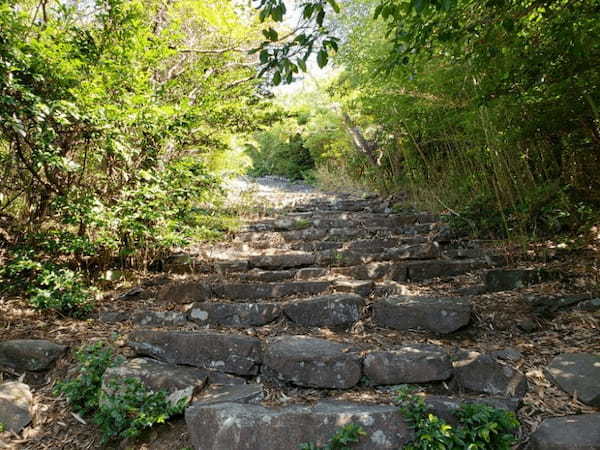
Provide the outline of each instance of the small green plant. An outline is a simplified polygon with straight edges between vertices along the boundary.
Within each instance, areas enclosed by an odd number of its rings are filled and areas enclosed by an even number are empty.
[[[79,414],[85,415],[90,414],[99,408],[100,395],[102,383],[102,376],[107,369],[120,363],[122,359],[115,357],[112,349],[102,342],[98,342],[82,348],[76,352],[75,357],[79,364],[77,376],[71,380],[62,382],[56,385],[55,394],[64,394],[74,410]]]
[[[106,370],[121,363],[124,359],[115,356],[111,348],[104,343],[100,342],[82,348],[75,354],[79,364],[77,376],[71,380],[59,383],[55,389],[55,394],[64,394],[73,409],[81,415],[90,415],[101,431],[103,444],[118,438],[136,437],[145,429],[157,423],[163,423],[173,415],[182,413],[187,403],[187,399],[181,399],[175,406],[169,402],[164,391],[154,392],[148,391],[138,379],[130,378],[122,380],[110,379],[103,388],[103,376]]]
[[[423,399],[415,395],[411,387],[405,386],[400,389],[397,398],[400,404],[400,410],[413,427],[415,432],[415,440],[403,449],[408,450],[457,450],[461,449],[474,450],[509,450],[516,442],[514,433],[520,425],[513,413],[494,408],[483,404],[463,404],[456,413],[458,423],[455,428],[430,412],[428,407]]]
[[[0,422],[0,433],[3,433],[4,432],[6,428],[4,423]]]
[[[336,432],[325,447],[320,447],[313,443],[305,443],[300,446],[300,450],[351,450],[351,444],[357,444],[361,437],[366,435],[366,433],[359,425],[353,424],[347,424]]]
[[[94,417],[94,421],[99,427],[102,433],[104,443],[119,438],[130,438],[139,436],[145,428],[149,428],[158,423],[163,423],[172,416],[183,413],[187,404],[187,399],[183,398],[175,405],[170,404],[164,391],[154,392],[149,392],[138,379],[129,378],[122,381],[110,380],[106,391],[102,391],[100,395],[100,406]]]
[[[311,227],[312,223],[310,220],[304,219],[299,219],[293,222],[293,229],[296,230],[302,230]]]

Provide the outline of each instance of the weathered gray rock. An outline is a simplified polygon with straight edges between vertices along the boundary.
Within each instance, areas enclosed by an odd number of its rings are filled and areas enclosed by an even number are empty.
[[[595,298],[587,300],[586,300],[578,304],[578,309],[585,311],[591,312],[600,311],[600,298]]]
[[[226,298],[240,300],[274,299],[296,295],[316,295],[327,291],[330,287],[332,283],[325,281],[303,281],[291,282],[273,283],[226,283],[217,285],[213,285],[212,289],[215,296],[221,298]]]
[[[139,355],[148,356],[174,364],[181,364],[205,368],[238,375],[256,375],[261,361],[261,345],[258,339],[247,336],[226,335],[213,332],[184,332],[139,330],[133,332],[129,338],[129,344]]]
[[[271,269],[275,270],[309,266],[314,264],[315,260],[315,256],[308,253],[288,253],[286,254],[266,255],[262,255],[251,257],[249,261],[251,266],[254,267],[264,269]]]
[[[490,355],[484,354],[470,353],[469,355],[454,361],[455,379],[459,387],[474,392],[496,396],[513,397],[521,398],[526,394],[528,387],[527,380],[523,374],[506,364],[500,362]]]
[[[201,393],[197,401],[194,401],[193,405],[210,405],[220,403],[234,403],[255,404],[260,403],[264,396],[263,385],[261,384],[252,383],[252,384],[221,386],[210,387]]]
[[[41,371],[49,369],[52,364],[66,352],[67,348],[66,346],[54,343],[46,340],[28,339],[19,339],[0,342],[0,367],[7,367],[19,371]]]
[[[180,304],[184,304],[208,300],[211,296],[210,286],[203,282],[199,281],[179,281],[169,283],[161,288],[158,293],[158,301],[167,302]]]
[[[512,290],[527,287],[534,284],[552,280],[557,278],[558,274],[556,273],[543,270],[531,269],[517,269],[511,270],[503,269],[489,270],[485,276],[485,281],[486,287],[489,292],[508,290]]]
[[[571,394],[577,393],[577,398],[584,403],[600,408],[600,355],[588,353],[565,353],[559,355],[552,360],[545,370],[546,375],[557,385],[563,390]]]
[[[144,326],[170,326],[185,325],[187,321],[185,313],[178,311],[156,311],[144,310],[134,312],[132,316],[132,321],[136,324]]]
[[[375,284],[372,280],[340,280],[335,283],[335,288],[336,292],[345,293],[353,293],[365,297],[369,296],[373,289]]]
[[[354,350],[350,345],[302,336],[282,336],[268,339],[264,355],[263,370],[265,374],[274,376],[281,380],[300,386],[323,388],[346,389],[356,385],[362,376],[361,362],[362,358],[351,350]]]
[[[439,298],[404,296],[396,296],[378,301],[373,306],[373,316],[375,323],[379,326],[402,330],[417,328],[423,328],[438,333],[445,334],[453,332],[467,325],[470,321],[472,306],[469,300],[462,298]]]
[[[271,322],[280,317],[281,313],[281,306],[274,303],[226,303],[207,302],[195,304],[189,312],[189,319],[194,322],[203,325],[209,324],[214,325],[237,327],[245,327],[262,326]]]
[[[194,405],[187,409],[185,417],[195,450],[269,450],[298,449],[301,444],[311,442],[323,447],[341,426],[351,423],[360,425],[367,434],[351,448],[359,450],[401,449],[412,438],[412,433],[396,407],[385,405],[374,405],[344,402],[321,402],[312,407],[295,405],[277,409],[259,406],[234,403],[222,403],[208,406]]]
[[[0,385],[0,424],[2,424],[5,431],[16,433],[20,433],[32,420],[31,411],[33,404],[33,397],[28,385],[20,382],[7,382]]]
[[[298,270],[296,274],[296,278],[300,280],[306,280],[314,278],[319,278],[327,274],[327,269],[323,268],[315,267],[308,267],[306,268],[302,268]]]
[[[105,323],[118,323],[125,322],[131,319],[130,314],[124,311],[102,311],[98,313],[98,320]]]
[[[238,272],[243,272],[248,270],[249,266],[249,262],[246,260],[220,260],[214,262],[214,267],[217,273],[221,275]]]
[[[395,281],[405,281],[407,272],[406,268],[404,265],[387,262],[372,262],[370,263],[347,267],[337,267],[332,269],[332,272],[338,274],[354,278],[354,279],[361,280],[391,279]]]
[[[359,295],[353,294],[334,294],[305,300],[301,300],[287,303],[284,306],[284,314],[293,322],[303,326],[326,327],[335,327],[351,325],[360,319],[361,311],[364,305],[364,300]]]
[[[530,450],[600,450],[600,414],[588,414],[545,419],[542,423],[531,436],[530,441]]]
[[[453,426],[458,423],[455,413],[463,404],[482,404],[490,406],[494,408],[503,410],[515,413],[519,406],[519,401],[514,399],[486,397],[482,398],[456,398],[444,396],[429,395],[424,398],[426,404],[436,416],[442,419]]]
[[[102,389],[109,393],[113,391],[112,381],[118,385],[128,378],[138,379],[147,389],[154,392],[165,391],[175,405],[179,399],[185,398],[188,403],[193,395],[195,390],[200,389],[205,385],[208,379],[208,370],[173,365],[146,358],[138,358],[127,361],[120,366],[107,369],[103,376]]]
[[[441,346],[422,344],[413,344],[394,351],[372,352],[367,355],[364,360],[364,372],[371,383],[378,385],[391,385],[407,383],[424,383],[449,379],[452,374],[452,363],[448,354]]]
[[[439,247],[433,243],[425,243],[423,244],[409,245],[407,246],[387,249],[384,253],[383,258],[387,260],[398,260],[421,259],[425,260],[432,259],[439,257],[440,253]]]
[[[293,279],[296,275],[297,271],[293,270],[265,271],[258,269],[253,269],[239,275],[238,278],[241,280],[249,281],[272,282],[282,281],[289,280]]]

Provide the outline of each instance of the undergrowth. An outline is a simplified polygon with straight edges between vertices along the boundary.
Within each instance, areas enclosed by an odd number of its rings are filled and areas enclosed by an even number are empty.
[[[300,450],[350,450],[352,445],[358,443],[361,437],[366,435],[366,432],[359,426],[355,424],[348,424],[339,429],[325,446],[321,447],[313,443],[305,443],[300,446]]]
[[[412,443],[403,448],[406,450],[509,450],[517,442],[514,433],[519,428],[519,423],[513,413],[494,408],[484,404],[463,404],[455,413],[458,424],[453,426],[431,413],[424,400],[414,394],[411,387],[406,386],[399,390],[397,399],[400,405],[400,409],[405,418],[411,423],[415,433],[415,437]]]
[[[163,423],[172,416],[183,413],[188,400],[182,399],[174,405],[169,402],[165,391],[153,392],[147,390],[138,379],[130,378],[119,380],[109,380],[103,389],[103,376],[106,370],[123,362],[122,357],[116,357],[111,348],[104,343],[100,342],[81,348],[75,355],[78,362],[77,376],[69,380],[58,383],[55,389],[55,395],[63,394],[75,412],[83,416],[91,416],[93,421],[100,429],[103,445],[115,439],[131,438],[138,436],[146,429],[158,423]]]

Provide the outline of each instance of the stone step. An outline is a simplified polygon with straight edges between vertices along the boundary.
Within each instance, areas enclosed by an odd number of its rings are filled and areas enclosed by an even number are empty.
[[[312,406],[293,405],[278,408],[236,403],[220,403],[206,406],[201,404],[193,405],[186,410],[185,418],[195,450],[271,450],[298,449],[303,444],[313,444],[322,449],[337,431],[344,425],[353,423],[362,427],[366,434],[352,448],[358,450],[386,450],[403,448],[412,438],[412,432],[396,406],[332,401],[322,401]]]
[[[600,413],[595,414],[586,414],[561,417],[557,417],[545,419],[531,436],[530,441],[530,450],[596,450],[600,449]]]

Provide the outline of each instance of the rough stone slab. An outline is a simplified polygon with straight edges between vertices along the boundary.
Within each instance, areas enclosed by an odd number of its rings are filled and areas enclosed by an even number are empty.
[[[324,268],[312,267],[308,267],[306,268],[302,268],[298,270],[296,274],[296,278],[300,280],[306,280],[314,278],[319,278],[325,276],[328,272],[328,270]]]
[[[410,429],[395,406],[344,402],[329,402],[323,401],[311,407],[295,405],[282,408],[267,408],[257,405],[247,405],[235,403],[222,403],[208,406],[194,405],[187,409],[185,416],[195,450],[287,450],[298,449],[301,444],[311,442],[321,447],[325,445],[341,426],[352,423],[359,425],[365,430],[366,434],[359,443],[351,447],[357,450],[385,450],[402,448],[413,437]]]
[[[394,279],[391,274],[396,266],[394,263],[388,262],[373,262],[371,263],[348,267],[337,268],[333,268],[331,272],[350,277],[359,280],[373,280],[385,278],[388,279]],[[399,279],[395,281],[405,281],[406,277],[403,280]]]
[[[210,405],[220,403],[234,403],[255,404],[259,403],[264,398],[263,385],[261,384],[252,383],[250,384],[225,386],[215,386],[202,391],[197,401],[192,402],[194,406],[203,405]]]
[[[137,378],[149,389],[156,392],[162,390],[170,393],[190,387],[202,387],[208,380],[208,371],[205,369],[175,365],[162,362],[148,358],[136,358],[127,361],[120,366],[107,369],[104,374],[103,379],[104,386],[110,379],[122,380],[128,378]]]
[[[243,376],[256,374],[261,361],[261,343],[256,337],[227,335],[212,332],[187,332],[136,330],[129,336],[129,344],[139,355],[148,356],[173,364],[182,364],[225,372]]]
[[[316,256],[316,265],[342,267],[354,266],[371,262],[373,259],[373,255],[368,256],[351,250],[340,250],[335,249],[331,250],[326,250],[319,252]]]
[[[520,403],[518,400],[512,399],[488,397],[478,398],[458,398],[443,396],[429,395],[425,397],[425,402],[434,414],[451,425],[455,425],[458,423],[455,413],[463,404],[482,404],[490,406],[494,408],[516,413]]]
[[[373,289],[376,284],[371,280],[340,280],[335,283],[335,291],[342,293],[353,293],[365,297],[369,296]]]
[[[7,382],[0,385],[0,422],[3,426],[5,431],[16,433],[20,433],[32,420],[31,411],[33,404],[33,398],[29,386],[20,382]]]
[[[290,231],[301,230],[310,228],[314,226],[314,222],[306,218],[283,218],[277,220],[273,222],[273,226],[275,231]]]
[[[240,300],[274,299],[296,295],[316,295],[325,292],[331,287],[331,283],[326,281],[291,281],[282,283],[229,283],[214,285],[212,289],[215,296],[219,298],[226,298]]]
[[[534,284],[557,279],[559,274],[543,270],[530,269],[517,269],[513,270],[501,269],[495,269],[487,272],[485,276],[485,281],[486,287],[489,292],[494,292],[498,291],[511,290],[527,287]]]
[[[372,384],[379,385],[393,385],[407,383],[425,383],[445,380],[451,377],[453,370],[452,363],[447,352],[441,346],[422,344],[413,344],[393,351],[371,352],[364,358],[364,372]]]
[[[300,386],[322,388],[347,389],[357,384],[362,374],[362,358],[353,352],[353,348],[349,345],[316,338],[301,336],[282,336],[267,340],[263,364],[263,370],[266,374],[274,376],[281,380]]]
[[[436,258],[440,256],[440,251],[438,246],[432,243],[426,243],[424,244],[418,244],[395,248],[389,248],[384,252],[383,259],[388,260],[403,260],[418,259],[427,260]]]
[[[466,260],[450,261],[435,261],[410,262],[408,266],[408,278],[412,281],[423,281],[438,277],[450,277],[463,274],[472,271],[487,267],[487,264],[481,261]]]
[[[66,352],[67,348],[66,346],[54,343],[46,340],[26,339],[4,341],[0,342],[0,367],[7,367],[19,371],[41,371],[49,369],[52,364]]]
[[[288,280],[292,279],[297,275],[295,270],[266,271],[258,269],[253,269],[249,271],[241,274],[237,277],[241,280],[253,281],[268,282],[275,282]]]
[[[347,326],[352,324],[359,320],[364,301],[359,295],[353,294],[335,294],[331,295],[319,297],[306,300],[302,300],[286,303],[284,306],[284,314],[293,322],[303,326],[314,327],[330,327]]]
[[[441,334],[447,334],[455,331],[467,325],[471,318],[472,304],[465,298],[439,298],[404,296],[396,296],[378,301],[373,306],[373,316],[375,323],[379,326],[401,330],[405,330],[417,328],[423,328]]]
[[[185,325],[187,321],[185,313],[178,311],[154,311],[144,310],[134,312],[132,316],[132,321],[136,324],[144,326],[170,326]]]
[[[189,319],[194,322],[200,325],[215,325],[237,327],[245,327],[262,326],[271,322],[280,317],[281,313],[281,306],[273,303],[228,303],[206,302],[195,304],[189,312]]]
[[[250,267],[264,269],[275,270],[286,269],[309,266],[315,264],[315,256],[308,253],[286,253],[288,254],[265,255],[254,256],[249,259]]]
[[[105,323],[118,323],[125,322],[131,319],[130,313],[123,311],[102,311],[98,313],[98,320]]]
[[[600,407],[600,355],[588,353],[564,353],[554,358],[546,368],[545,372],[548,377],[552,381],[563,390],[571,394],[577,393],[577,398],[584,403],[596,407]]]
[[[501,363],[490,355],[484,354],[471,353],[454,362],[455,375],[455,379],[459,387],[469,391],[495,396],[514,397],[521,398],[527,393],[528,385],[525,375],[506,364]]]
[[[168,283],[160,289],[158,295],[158,301],[167,302],[180,304],[184,304],[208,300],[211,296],[210,286],[200,281],[180,281]]]
[[[600,414],[587,414],[545,419],[535,432],[531,435],[530,442],[530,450],[600,450]]]
[[[308,228],[309,229],[284,232],[281,233],[281,236],[284,240],[289,242],[294,241],[308,241],[319,240],[324,239],[327,235],[327,231],[322,229]]]

